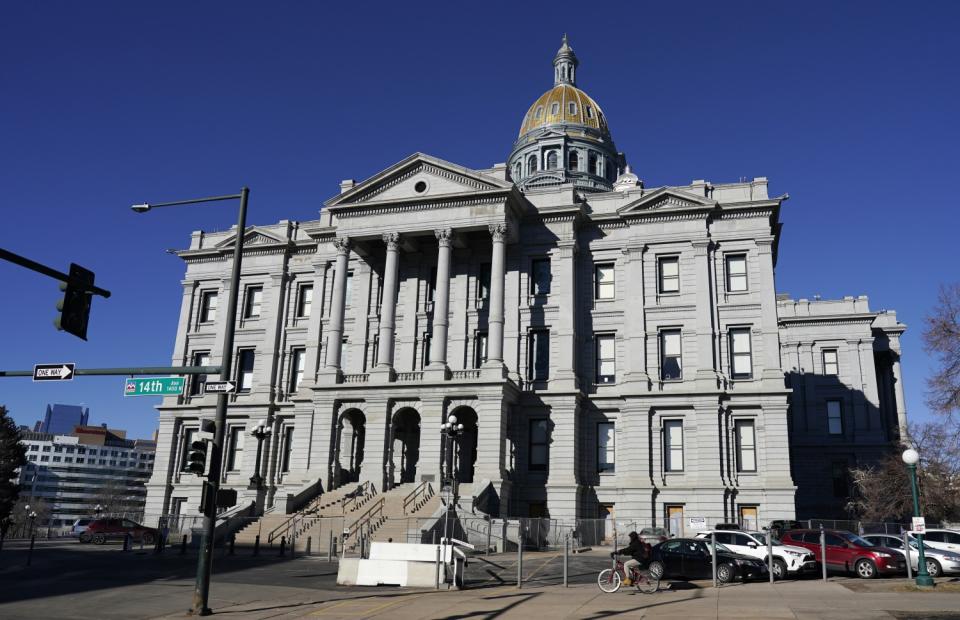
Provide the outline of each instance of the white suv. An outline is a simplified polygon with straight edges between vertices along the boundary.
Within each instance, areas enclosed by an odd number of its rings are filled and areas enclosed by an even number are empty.
[[[695,537],[709,540],[711,533],[715,533],[717,542],[723,544],[733,552],[767,561],[767,544],[766,533],[725,530],[709,530],[699,532]],[[781,544],[779,540],[774,539],[772,547],[773,555],[773,572],[775,579],[782,579],[790,573],[796,573],[807,570],[815,570],[816,564],[814,555],[808,550],[801,547]]]
[[[944,529],[926,529],[923,535],[925,544],[936,549],[960,553],[960,532],[954,530]],[[910,538],[914,538],[911,533]]]

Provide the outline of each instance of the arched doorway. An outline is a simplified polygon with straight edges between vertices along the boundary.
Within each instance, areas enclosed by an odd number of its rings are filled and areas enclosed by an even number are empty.
[[[457,481],[461,483],[473,483],[477,454],[478,418],[476,413],[471,407],[461,406],[451,412],[457,419],[458,424],[463,424],[463,432],[455,441],[453,448],[453,473]],[[442,458],[441,462],[442,472],[446,469],[448,461],[446,452],[447,448],[447,441],[445,440],[441,448]]]
[[[391,427],[391,449],[389,478],[392,486],[415,481],[419,458],[420,426],[421,419],[419,413],[413,409],[408,407],[400,410],[394,415]]]
[[[336,486],[358,481],[364,456],[365,424],[365,415],[357,409],[350,409],[340,417],[337,428],[337,439],[335,455],[336,477]]]

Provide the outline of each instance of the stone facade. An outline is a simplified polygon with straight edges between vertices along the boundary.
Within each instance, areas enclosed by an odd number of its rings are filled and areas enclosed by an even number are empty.
[[[684,516],[718,521],[794,517],[798,459],[819,439],[798,421],[797,381],[785,337],[806,352],[820,334],[776,299],[774,277],[783,197],[769,197],[765,177],[736,183],[648,188],[626,167],[612,181],[608,169],[584,167],[564,150],[559,169],[516,180],[512,166],[535,150],[539,161],[548,162],[548,151],[603,136],[568,119],[525,129],[507,163],[475,171],[418,152],[361,183],[345,180],[314,221],[251,227],[246,232],[234,367],[245,390],[231,396],[223,482],[263,509],[319,483],[325,490],[354,481],[370,481],[380,488],[438,478],[444,461],[439,425],[452,413],[467,427],[455,450],[455,471],[465,498],[493,485],[500,515],[593,518],[614,514],[683,530]],[[173,363],[218,363],[225,327],[222,315],[236,230],[217,233],[194,232],[189,249],[179,252],[187,267]],[[166,399],[161,409],[160,442],[147,511],[162,512],[199,503],[200,479],[182,472],[187,434],[204,417],[212,418],[216,399],[191,386],[192,395]],[[843,451],[855,453],[869,428],[870,451],[893,439],[904,420],[898,381],[883,415],[861,403]],[[865,308],[835,309],[849,318],[863,375],[839,374],[851,389],[879,385],[866,354],[885,345],[870,330],[860,333]],[[253,438],[239,439],[261,418],[274,430],[264,446],[265,491],[247,490],[257,451]],[[557,86],[571,87],[575,58],[565,42],[555,65]],[[903,328],[891,313],[871,314],[891,346]],[[598,148],[608,166],[626,161],[601,139]],[[812,420],[821,386],[801,403]],[[791,447],[791,432],[804,432],[802,446]],[[876,387],[869,393],[878,408],[882,400]]]

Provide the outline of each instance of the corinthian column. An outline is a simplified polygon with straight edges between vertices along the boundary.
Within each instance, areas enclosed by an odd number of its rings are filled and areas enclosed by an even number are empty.
[[[504,324],[504,289],[505,267],[505,246],[508,227],[505,222],[488,226],[492,236],[492,249],[490,295],[490,303],[488,321],[488,358],[484,367],[496,371],[500,377],[504,376],[503,350]]]
[[[350,244],[349,238],[343,237],[333,240],[337,252],[329,327],[327,331],[327,345],[325,368],[325,374],[331,375],[335,382],[341,373],[340,363],[344,321],[346,286]]]
[[[378,357],[376,367],[377,372],[385,372],[388,376],[393,372],[396,298],[399,256],[399,233],[384,233],[382,237],[386,245],[386,255],[380,314],[379,338]]]
[[[430,357],[431,362],[429,366],[432,371],[441,371],[446,378],[447,364],[447,343],[449,319],[449,290],[450,268],[452,249],[452,229],[442,229],[434,231],[439,245],[432,327]]]

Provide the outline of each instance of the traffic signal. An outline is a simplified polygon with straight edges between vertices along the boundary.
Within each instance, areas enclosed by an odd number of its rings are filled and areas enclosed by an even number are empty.
[[[57,308],[60,312],[60,316],[55,319],[54,324],[58,330],[65,331],[82,339],[86,340],[87,330],[91,305],[92,293],[89,289],[94,285],[95,273],[71,262],[68,283],[60,283],[60,287],[64,292],[63,299],[57,303]]]
[[[191,442],[188,458],[188,463],[187,470],[199,476],[203,476],[205,474],[207,458],[208,445],[208,441],[200,439]]]

